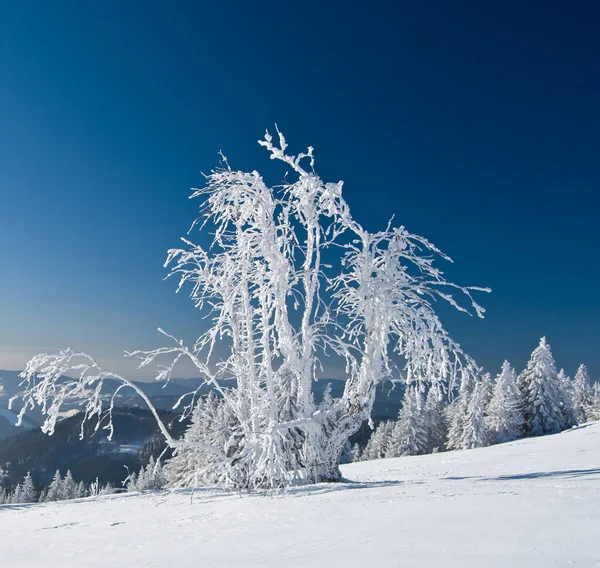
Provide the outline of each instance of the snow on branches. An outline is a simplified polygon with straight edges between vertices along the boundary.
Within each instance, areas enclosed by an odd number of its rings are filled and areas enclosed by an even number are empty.
[[[217,483],[236,488],[270,488],[339,478],[339,458],[348,439],[370,416],[377,384],[394,374],[394,360],[403,361],[406,379],[453,382],[476,372],[476,365],[445,332],[433,306],[440,299],[461,311],[471,310],[481,318],[484,311],[474,300],[471,293],[488,289],[458,286],[446,280],[435,259],[451,260],[432,244],[401,226],[370,233],[354,219],[342,194],[342,182],[326,183],[315,173],[313,147],[295,156],[287,153],[288,144],[278,129],[278,143],[268,132],[260,143],[272,157],[293,170],[281,186],[269,187],[258,172],[235,171],[226,163],[206,177],[206,186],[192,191],[191,197],[201,199],[200,215],[193,227],[213,236],[208,247],[183,239],[183,248],[169,251],[166,264],[197,307],[206,315],[207,325],[190,347],[166,332],[172,344],[160,349],[128,354],[140,358],[140,367],[158,363],[157,380],[169,381],[178,360],[189,358],[212,391],[211,398],[198,401],[199,389],[180,399],[184,416],[194,412],[193,424],[181,440],[173,440],[156,415],[168,445],[176,449],[172,463],[164,469],[173,473],[172,484]],[[101,370],[88,356],[67,351],[58,356],[40,355],[32,360],[23,374],[25,407],[41,406],[46,418],[43,429],[51,434],[61,405],[72,401],[84,407],[84,421],[95,417],[111,431],[112,399],[104,409],[101,393],[105,379],[116,379],[121,387],[138,388],[124,378]],[[347,380],[342,398],[316,404],[311,386],[320,373],[325,374],[328,355],[345,362]],[[60,379],[74,369],[80,376],[76,379]],[[457,293],[467,300],[465,308],[453,294]],[[203,411],[212,417],[209,421],[198,414]]]

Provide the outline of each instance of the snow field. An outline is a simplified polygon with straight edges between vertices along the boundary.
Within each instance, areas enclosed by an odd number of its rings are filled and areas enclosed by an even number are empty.
[[[173,566],[182,567],[360,567],[417,566],[421,568],[458,567],[600,567],[600,423],[592,423],[558,434],[479,449],[363,462],[342,467],[347,482],[291,489],[281,494],[241,494],[207,490],[118,495],[56,503],[0,506],[0,567],[27,567]]]

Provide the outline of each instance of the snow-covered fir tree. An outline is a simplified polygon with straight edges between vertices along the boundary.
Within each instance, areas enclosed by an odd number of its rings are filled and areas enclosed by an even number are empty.
[[[221,448],[225,455],[233,455],[238,449],[239,439],[235,431],[235,420],[224,401],[212,391],[208,396],[199,399],[183,438],[186,444],[176,448],[173,457],[165,464],[164,471],[169,482],[172,487],[194,487],[200,484],[213,484],[218,482],[220,475],[221,459],[212,452],[203,448],[216,447]]]
[[[526,434],[532,436],[557,433],[570,426],[565,410],[566,404],[559,380],[554,359],[551,352],[550,346],[546,341],[545,337],[542,337],[538,346],[532,353],[526,368],[518,378],[518,382],[522,397]]]
[[[592,400],[592,389],[586,365],[581,364],[578,369],[575,376],[572,387],[572,405],[574,413],[574,417],[577,424],[582,424],[588,421],[590,412],[590,408]]]
[[[575,412],[573,405],[573,382],[563,369],[561,368],[557,377],[560,393],[561,407],[564,419],[565,427],[569,427],[577,423]]]
[[[60,500],[66,500],[73,499],[77,498],[77,485],[73,478],[72,474],[70,470],[68,470],[63,480],[61,485],[60,496]]]
[[[497,377],[494,385],[491,399],[486,411],[486,421],[491,443],[501,443],[517,439],[524,434],[524,418],[522,409],[520,392],[517,386],[516,373],[508,361],[504,361],[501,371]]]
[[[469,402],[475,386],[476,376],[469,374],[464,377],[461,383],[458,394],[451,404],[446,408],[446,417],[448,425],[448,436],[446,442],[447,449],[451,450],[463,448],[463,441],[466,417],[467,417]]]
[[[83,481],[80,481],[77,485],[76,494],[76,498],[83,498],[88,496],[89,495],[89,491],[86,485]]]
[[[48,487],[44,500],[49,501],[57,501],[63,499],[63,481],[62,476],[59,470],[56,470],[55,474],[52,481]]]
[[[11,501],[13,503],[35,503],[37,500],[37,493],[30,472],[27,473],[22,482],[18,484],[13,493]]]
[[[160,460],[156,461],[152,455],[147,465],[141,467],[138,475],[134,480],[133,487],[139,491],[153,491],[163,489],[167,482]]]
[[[595,382],[592,387],[591,400],[589,412],[589,420],[600,420],[600,382]]]
[[[398,419],[395,423],[388,442],[385,457],[396,457],[425,454],[428,450],[428,432],[426,420],[425,403],[419,384],[408,384],[405,390],[402,407],[399,413]]]
[[[447,435],[447,429],[445,417],[445,410],[446,406],[444,403],[445,398],[439,383],[434,383],[429,385],[425,401],[425,422],[427,430],[427,453],[442,451],[444,448]]]
[[[486,402],[489,395],[489,386],[486,379],[482,378],[476,382],[468,403],[466,415],[463,424],[463,430],[460,443],[460,449],[469,449],[486,446],[489,442],[489,434],[487,428],[485,416],[486,406]]]
[[[489,405],[493,396],[494,386],[495,383],[490,373],[486,371],[481,377],[481,383],[483,394],[483,404],[486,409]]]
[[[380,422],[373,432],[362,452],[361,459],[363,461],[367,460],[380,459],[388,456],[393,431],[396,423],[392,420],[388,420]]]

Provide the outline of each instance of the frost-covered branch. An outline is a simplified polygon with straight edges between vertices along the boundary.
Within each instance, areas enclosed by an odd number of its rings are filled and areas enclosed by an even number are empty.
[[[186,291],[206,323],[191,346],[160,330],[171,342],[170,346],[127,354],[139,358],[142,369],[157,364],[156,380],[168,382],[181,359],[192,361],[202,379],[202,386],[184,395],[177,403],[184,417],[191,414],[191,424],[182,440],[173,440],[139,388],[122,377],[102,370],[86,355],[67,351],[58,356],[41,355],[31,361],[25,372],[24,409],[39,405],[47,416],[44,431],[52,432],[61,407],[67,401],[83,407],[85,420],[97,417],[96,430],[106,418],[108,430],[112,430],[111,414],[114,397],[103,407],[101,392],[106,379],[118,380],[119,388],[133,387],[150,406],[175,456],[164,466],[173,486],[212,482],[238,488],[274,487],[339,478],[338,462],[345,442],[370,416],[378,383],[395,376],[397,362],[407,379],[451,384],[476,371],[476,364],[444,330],[434,308],[436,300],[446,302],[460,311],[483,317],[484,311],[473,296],[486,288],[459,286],[447,280],[436,261],[450,259],[426,239],[389,223],[386,229],[372,234],[353,217],[342,194],[343,182],[325,183],[314,171],[314,148],[295,155],[289,153],[286,139],[277,127],[278,142],[267,132],[260,142],[272,158],[293,169],[282,185],[270,188],[258,172],[235,171],[225,159],[223,167],[210,173],[203,188],[193,189],[191,197],[200,200],[200,213],[192,228],[212,234],[209,246],[194,243],[192,235],[182,239],[182,247],[168,251],[169,276],[178,280],[177,291]],[[313,384],[319,374],[327,374],[330,353],[345,363],[346,381],[342,399],[315,401]],[[77,379],[61,378],[74,370],[79,374]],[[200,388],[209,387],[209,394],[200,396]]]

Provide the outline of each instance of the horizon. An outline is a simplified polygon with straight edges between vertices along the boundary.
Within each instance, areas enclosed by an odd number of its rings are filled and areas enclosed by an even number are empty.
[[[557,3],[494,6],[440,1],[435,8],[408,5],[366,10],[309,4],[301,14],[294,6],[234,4],[236,9],[182,2],[174,9],[150,1],[142,10],[131,3],[84,4],[36,2],[6,7],[0,25],[0,100],[4,109],[0,164],[3,205],[0,229],[5,273],[0,283],[3,319],[0,328],[0,369],[21,370],[28,359],[40,351],[70,348],[89,353],[109,369],[137,380],[154,380],[148,370],[136,370],[136,363],[121,356],[125,350],[155,348],[165,344],[156,327],[188,340],[202,331],[204,323],[184,292],[178,295],[163,266],[167,250],[177,245],[197,215],[198,201],[188,202],[189,188],[202,185],[202,174],[217,166],[221,149],[234,169],[257,170],[268,179],[283,175],[256,141],[277,122],[294,152],[314,145],[317,171],[325,181],[345,180],[344,194],[358,220],[370,229],[384,228],[390,216],[412,232],[423,235],[456,261],[437,264],[454,282],[491,287],[493,293],[476,298],[487,309],[484,321],[442,309],[440,317],[454,339],[494,377],[505,358],[520,372],[541,337],[546,335],[558,367],[572,377],[580,363],[586,363],[592,380],[600,379],[600,301],[594,287],[600,272],[597,263],[600,166],[597,156],[600,80],[596,70],[600,53],[594,26],[599,11],[594,5],[565,8]],[[182,367],[182,378],[195,377]]]

